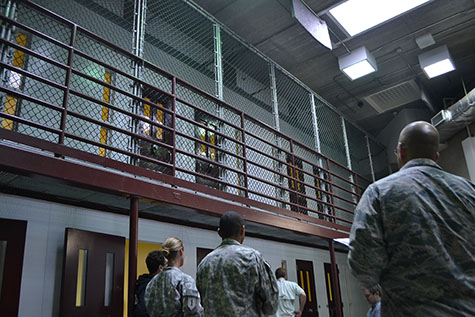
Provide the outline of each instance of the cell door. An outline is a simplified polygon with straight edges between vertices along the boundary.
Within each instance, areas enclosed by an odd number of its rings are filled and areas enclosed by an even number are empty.
[[[27,222],[23,221],[6,219],[0,219],[0,311],[2,316],[18,316],[18,309],[19,303],[21,282],[23,261]]]
[[[315,281],[312,261],[296,260],[297,272],[297,279],[299,286],[306,292],[307,299],[302,315],[302,317],[318,316],[317,300],[315,288]]]
[[[99,316],[122,317],[123,313],[124,261],[125,238],[123,237],[67,228],[65,235],[65,255],[63,265],[63,273],[60,312],[60,316],[68,317],[81,316]]]
[[[329,263],[324,263],[325,279],[327,295],[329,312],[329,316],[332,317],[332,316],[336,316],[336,309],[335,293],[335,289],[333,286],[333,275],[331,269],[331,264]],[[339,274],[338,265],[337,268],[337,278],[339,294],[339,298],[341,299],[341,289],[339,281]],[[343,307],[343,305],[341,302],[341,307]],[[343,317],[343,310],[342,312],[342,317]]]

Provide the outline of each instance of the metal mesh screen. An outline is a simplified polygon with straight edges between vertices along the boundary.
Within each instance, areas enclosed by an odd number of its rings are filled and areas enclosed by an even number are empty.
[[[371,139],[369,139],[370,148],[373,165],[374,172],[376,180],[383,178],[389,174],[389,169],[386,148],[382,145],[376,142]]]
[[[128,51],[130,51],[132,44],[133,17],[134,11],[134,0],[117,0],[113,1],[103,0],[71,0],[67,1],[45,0],[35,0],[33,1],[56,13],[102,37]],[[66,41],[69,42],[69,37]]]
[[[225,101],[235,106],[240,110],[253,117],[273,127],[273,122],[271,96],[269,70],[269,63],[245,46],[226,31],[221,31],[222,49],[223,81],[223,97]]]
[[[362,176],[368,179],[372,178],[367,146],[365,134],[360,130],[347,121],[345,123],[351,162],[353,170],[358,173]]]
[[[309,147],[314,149],[315,140],[313,128],[311,106],[309,92],[290,78],[285,74],[279,70],[275,71],[280,124],[281,131],[286,135],[290,135],[295,139]]]
[[[162,1],[148,1],[144,57],[159,67],[213,95],[215,94],[214,70],[214,59],[213,24],[207,19],[184,2],[173,0],[166,0]]]
[[[316,95],[315,100],[316,113],[318,125],[321,150],[321,153],[329,157],[339,163],[346,166],[347,162],[345,150],[345,146],[343,133],[341,123],[341,116],[331,109],[322,101]]]

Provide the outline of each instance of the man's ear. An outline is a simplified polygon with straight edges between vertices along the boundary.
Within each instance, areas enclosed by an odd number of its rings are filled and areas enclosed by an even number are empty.
[[[217,231],[219,236],[222,238],[222,234],[220,228],[218,228]]]
[[[439,158],[440,155],[439,152],[437,152],[435,158],[435,160],[433,161],[437,162]]]

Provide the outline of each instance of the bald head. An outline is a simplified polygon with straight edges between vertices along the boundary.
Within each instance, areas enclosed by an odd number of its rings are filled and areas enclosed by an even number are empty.
[[[398,161],[400,167],[410,160],[417,158],[428,158],[437,161],[438,157],[439,134],[436,128],[427,122],[422,121],[419,121],[408,124],[400,133],[398,146],[399,150]]]

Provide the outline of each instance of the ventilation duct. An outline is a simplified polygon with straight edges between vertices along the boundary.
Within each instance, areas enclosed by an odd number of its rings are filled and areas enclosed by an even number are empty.
[[[431,119],[431,123],[438,129],[440,136],[442,142],[446,141],[453,135],[475,120],[475,87],[464,97],[446,110],[443,110],[438,113]]]
[[[424,91],[418,85],[415,80],[409,80],[365,97],[363,98],[379,113],[383,113],[406,104],[413,102],[417,100],[423,100],[426,104],[432,111],[432,108],[425,95]]]

